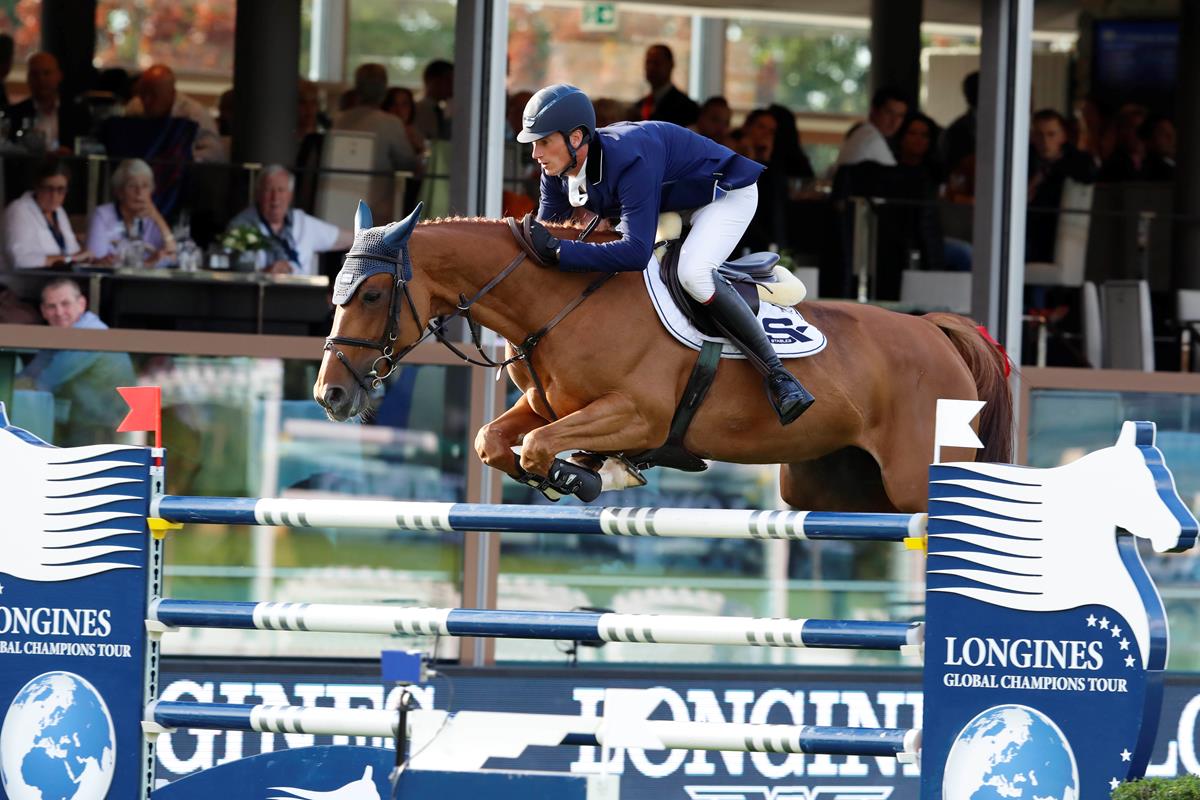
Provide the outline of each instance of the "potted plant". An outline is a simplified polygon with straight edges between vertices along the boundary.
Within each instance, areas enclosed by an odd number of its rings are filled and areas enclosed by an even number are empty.
[[[267,248],[267,239],[258,228],[252,225],[240,225],[230,230],[223,235],[220,241],[222,246],[233,254],[233,266],[236,271],[245,272],[254,272],[258,265],[258,254]]]

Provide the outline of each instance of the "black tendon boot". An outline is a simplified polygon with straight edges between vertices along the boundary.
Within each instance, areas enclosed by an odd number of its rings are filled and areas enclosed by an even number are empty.
[[[732,286],[723,278],[714,272],[716,291],[712,299],[706,306],[724,335],[732,341],[764,375],[768,394],[783,426],[793,422],[816,400],[781,363],[754,314]]]

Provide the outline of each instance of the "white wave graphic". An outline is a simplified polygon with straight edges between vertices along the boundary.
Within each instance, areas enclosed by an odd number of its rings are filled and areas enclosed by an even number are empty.
[[[142,535],[116,524],[139,514],[112,510],[109,505],[141,497],[138,479],[103,475],[107,471],[131,464],[114,456],[137,448],[118,445],[103,445],[64,449],[34,443],[8,429],[0,429],[0,503],[5,508],[4,526],[0,531],[0,572],[19,579],[42,582],[61,582],[134,566],[98,558],[141,549],[139,545],[95,544],[117,535]],[[122,488],[133,483],[132,491]]]
[[[322,791],[285,787],[271,787],[270,791],[288,792],[287,796],[280,795],[267,798],[267,800],[382,800],[373,780],[373,767],[367,765],[361,778],[334,790]]]

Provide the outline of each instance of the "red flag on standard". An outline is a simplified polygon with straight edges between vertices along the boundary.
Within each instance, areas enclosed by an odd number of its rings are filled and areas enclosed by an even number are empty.
[[[153,431],[155,435],[155,447],[161,447],[161,386],[141,386],[137,387],[117,387],[118,392],[126,402],[131,410],[117,428],[117,432]]]

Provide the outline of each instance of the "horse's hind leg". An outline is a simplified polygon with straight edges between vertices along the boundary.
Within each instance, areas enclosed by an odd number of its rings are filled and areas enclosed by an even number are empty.
[[[780,487],[782,499],[794,508],[804,510],[858,512],[889,512],[895,510],[882,481],[879,466],[871,455],[856,447],[847,447],[816,459],[781,465]]]
[[[513,407],[492,421],[486,424],[478,431],[475,441],[475,449],[480,459],[489,466],[516,478],[520,475],[512,448],[520,442],[522,438],[532,431],[547,424],[548,420],[535,413],[524,394]]]

